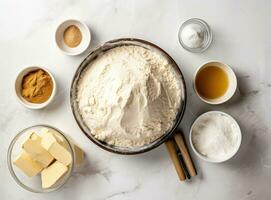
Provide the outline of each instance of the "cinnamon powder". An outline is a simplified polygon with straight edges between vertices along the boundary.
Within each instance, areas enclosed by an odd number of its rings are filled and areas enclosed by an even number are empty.
[[[53,87],[53,83],[51,78],[49,74],[43,70],[39,69],[31,72],[24,76],[22,82],[21,93],[23,97],[24,98],[28,101],[32,103],[42,103],[48,100],[50,97],[52,93]]]

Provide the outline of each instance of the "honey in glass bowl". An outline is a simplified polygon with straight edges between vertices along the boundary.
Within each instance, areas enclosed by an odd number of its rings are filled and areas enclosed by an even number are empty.
[[[206,66],[198,72],[198,73],[195,80],[195,84],[197,91],[201,97],[205,98],[206,99],[216,99],[222,97],[227,91],[229,86],[229,82],[227,72],[221,68],[217,66]]]

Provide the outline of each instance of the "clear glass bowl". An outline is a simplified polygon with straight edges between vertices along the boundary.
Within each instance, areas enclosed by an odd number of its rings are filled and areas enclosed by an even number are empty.
[[[7,162],[9,170],[12,176],[17,183],[19,185],[23,188],[31,192],[38,193],[45,193],[54,191],[58,189],[65,184],[71,175],[74,168],[75,162],[75,152],[72,144],[66,136],[59,130],[51,126],[40,124],[42,125],[37,125],[26,128],[19,132],[14,138],[9,146],[8,152],[7,155]],[[22,172],[18,167],[13,164],[13,160],[19,155],[22,150],[22,145],[25,140],[29,137],[30,133],[34,132],[39,133],[41,129],[42,128],[46,128],[50,130],[52,130],[57,134],[64,139],[64,142],[72,156],[72,162],[70,166],[69,167],[68,172],[55,183],[52,187],[48,188],[42,188],[41,179],[40,175],[37,175],[33,177],[29,177]]]
[[[179,29],[178,36],[179,42],[183,48],[190,52],[195,53],[200,53],[204,51],[209,47],[211,43],[213,38],[211,30],[209,26],[204,20],[196,18],[191,18],[184,22]],[[186,45],[185,44],[182,40],[181,35],[182,32],[185,27],[191,24],[196,24],[200,26],[204,31],[203,30],[204,39],[202,44],[203,45],[197,48],[192,48]]]

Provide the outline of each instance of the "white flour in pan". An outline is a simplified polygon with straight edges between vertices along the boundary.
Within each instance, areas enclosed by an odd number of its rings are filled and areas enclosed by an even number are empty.
[[[144,48],[135,46],[125,46],[112,49],[100,56],[92,63],[88,67],[81,77],[78,87],[77,99],[80,112],[85,123],[91,131],[91,134],[100,140],[112,145],[123,147],[137,147],[150,143],[158,138],[171,128],[181,102],[180,77],[166,59],[160,55]]]

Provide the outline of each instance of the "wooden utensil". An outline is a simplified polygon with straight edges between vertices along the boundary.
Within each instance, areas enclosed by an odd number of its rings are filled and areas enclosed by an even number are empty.
[[[196,176],[197,174],[197,173],[192,160],[190,156],[189,152],[186,146],[183,136],[181,132],[174,134],[174,139],[177,145],[180,150],[182,156],[188,171],[191,177]]]
[[[186,178],[185,174],[181,165],[180,164],[179,157],[178,159],[177,151],[175,146],[175,142],[171,139],[170,139],[166,141],[165,144],[167,148],[168,152],[175,167],[177,173],[179,177],[180,181],[184,181]]]
[[[186,177],[186,179],[190,179],[191,177],[188,171],[183,158],[180,151],[177,146],[177,144],[175,144],[175,146],[177,150],[177,155],[179,159],[180,163],[181,166],[183,170]]]

